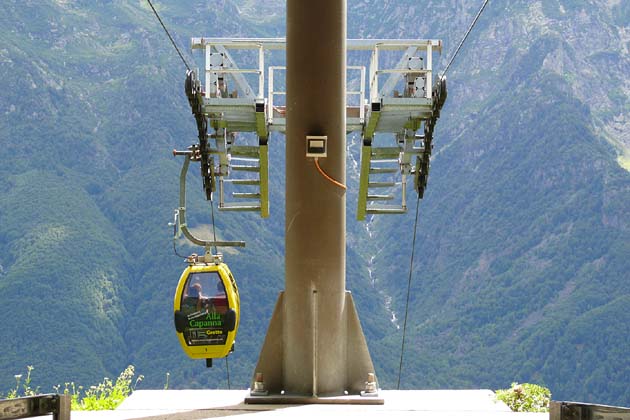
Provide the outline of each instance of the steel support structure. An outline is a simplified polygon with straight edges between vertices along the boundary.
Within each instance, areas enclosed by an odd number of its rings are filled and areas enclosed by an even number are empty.
[[[265,403],[265,394],[276,403],[279,396],[302,402],[318,402],[319,397],[356,397],[364,390],[369,376],[373,391],[376,383],[373,366],[350,293],[345,290],[346,220],[345,216],[346,196],[345,190],[327,180],[317,171],[312,158],[306,158],[306,136],[327,136],[327,157],[320,159],[321,168],[334,179],[345,185],[346,161],[346,0],[323,0],[316,2],[287,0],[286,170],[286,257],[285,264],[286,278],[285,291],[280,294],[252,381],[252,392],[246,403]]]

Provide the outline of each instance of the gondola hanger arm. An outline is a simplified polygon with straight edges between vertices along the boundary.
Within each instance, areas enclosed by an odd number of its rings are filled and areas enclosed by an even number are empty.
[[[196,245],[202,246],[207,249],[211,247],[245,247],[245,241],[217,241],[202,239],[197,237],[188,229],[186,221],[186,177],[192,154],[193,153],[176,153],[179,154],[183,154],[185,158],[180,175],[180,183],[179,206],[175,211],[175,223],[178,228],[177,231],[181,232],[189,241]]]

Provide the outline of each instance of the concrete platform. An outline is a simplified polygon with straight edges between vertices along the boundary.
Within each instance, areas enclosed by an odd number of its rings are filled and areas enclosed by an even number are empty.
[[[430,390],[380,391],[379,396],[385,399],[384,405],[338,405],[334,404],[318,405],[248,405],[243,402],[249,392],[241,390],[140,390],[134,392],[118,409],[111,411],[85,412],[73,411],[71,417],[75,420],[112,420],[133,419],[156,420],[193,420],[212,419],[237,416],[239,420],[256,419],[298,419],[302,420],[314,418],[359,420],[382,419],[410,419],[459,420],[464,419],[481,420],[547,420],[550,416],[546,413],[513,413],[503,402],[496,402],[492,390]]]

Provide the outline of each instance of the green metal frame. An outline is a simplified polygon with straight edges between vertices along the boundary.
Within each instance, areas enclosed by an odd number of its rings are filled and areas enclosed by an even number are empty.
[[[357,216],[357,220],[365,220],[367,204],[368,187],[371,158],[370,160],[372,147],[368,145],[363,145],[361,151],[361,159],[360,180],[358,197]]]
[[[373,137],[381,115],[380,108],[380,103],[375,103],[371,105],[373,108],[368,117],[368,120],[365,127],[363,134],[363,138],[371,140]],[[380,110],[375,110],[375,104]]]
[[[259,147],[259,166],[260,170],[259,174],[260,184],[260,207],[261,217],[266,218],[269,216],[269,176],[268,165],[269,167],[268,158],[268,144],[261,144]]]

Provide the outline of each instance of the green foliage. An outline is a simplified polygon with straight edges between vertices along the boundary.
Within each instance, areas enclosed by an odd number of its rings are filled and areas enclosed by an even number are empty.
[[[516,383],[512,383],[511,388],[507,389],[501,389],[496,391],[496,398],[501,401],[507,404],[512,411],[521,412],[548,412],[551,397],[551,393],[549,389],[535,384],[526,383],[522,384]]]
[[[39,390],[39,387],[33,388],[31,386],[32,379],[31,374],[34,368],[33,366],[29,365],[27,368],[27,372],[23,382],[22,381],[23,374],[18,374],[14,375],[16,383],[15,387],[9,391],[6,398],[11,399],[21,397],[33,396],[37,394]],[[3,396],[0,394],[0,398]]]
[[[134,378],[134,366],[130,365],[118,376],[115,382],[106,377],[102,382],[85,390],[84,394],[81,398],[81,388],[75,388],[72,382],[69,388],[67,383],[64,389],[64,394],[70,394],[72,399],[72,410],[85,410],[89,411],[98,410],[112,410],[122,403],[124,399],[128,397],[136,387],[139,382],[143,380],[143,375],[138,375],[132,387],[132,382]]]
[[[78,386],[73,382],[65,382],[63,391],[59,385],[53,387],[56,393],[61,393],[65,395],[69,395],[71,399],[71,410],[78,410],[92,411],[97,410],[112,410],[122,403],[124,399],[128,397],[136,387],[139,382],[143,380],[143,375],[139,375],[134,381],[134,366],[130,365],[118,376],[115,382],[106,377],[102,382],[85,390],[83,386]],[[22,382],[23,374],[18,374],[14,375],[16,384],[7,394],[7,399],[32,396],[39,394],[39,387],[32,388],[32,379],[31,374],[35,367],[28,365],[26,376]]]

